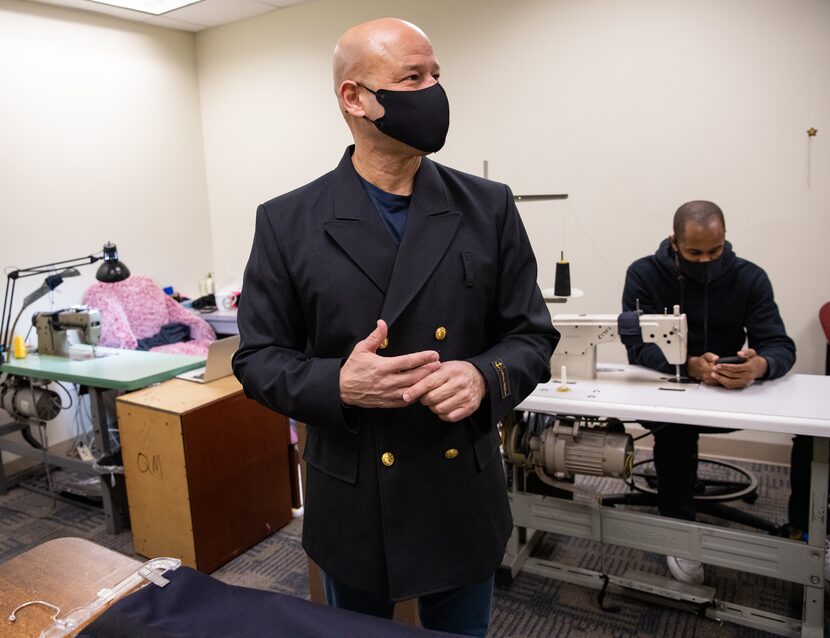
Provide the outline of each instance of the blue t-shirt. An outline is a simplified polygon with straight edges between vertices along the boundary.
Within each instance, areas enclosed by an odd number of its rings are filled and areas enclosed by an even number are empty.
[[[411,197],[386,192],[359,176],[368,195],[393,237],[397,245],[399,245],[405,228]]]

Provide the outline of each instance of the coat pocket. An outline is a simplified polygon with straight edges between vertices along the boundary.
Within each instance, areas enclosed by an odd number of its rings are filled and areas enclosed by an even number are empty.
[[[321,428],[307,424],[307,438],[303,456],[305,461],[319,470],[333,477],[352,484],[356,484],[357,478],[359,451],[359,436],[350,432]]]
[[[462,251],[461,255],[463,270],[463,278],[464,286],[470,288],[474,287],[475,283],[475,271],[472,253]]]
[[[472,440],[475,456],[479,472],[483,470],[494,460],[492,459],[499,454],[500,438],[495,428],[488,428],[484,429],[476,425],[472,418],[467,418],[466,423],[467,430]]]

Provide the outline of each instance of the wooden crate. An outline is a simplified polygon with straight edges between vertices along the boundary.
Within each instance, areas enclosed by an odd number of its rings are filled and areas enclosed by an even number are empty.
[[[209,573],[288,523],[291,518],[291,498],[289,468],[289,433],[287,419],[246,398],[237,380],[230,376],[205,385],[177,379],[118,397],[117,408],[131,524],[136,552],[148,557],[168,556],[180,558],[184,564]]]

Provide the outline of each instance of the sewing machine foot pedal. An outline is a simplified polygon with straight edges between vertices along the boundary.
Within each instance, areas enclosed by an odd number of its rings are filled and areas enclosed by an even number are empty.
[[[633,570],[629,570],[622,576],[614,579],[615,584],[625,588],[670,599],[698,605],[711,606],[716,604],[716,589],[710,586],[682,583],[672,578]]]

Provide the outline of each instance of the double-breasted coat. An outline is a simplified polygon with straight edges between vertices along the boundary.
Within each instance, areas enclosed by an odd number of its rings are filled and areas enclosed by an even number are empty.
[[[488,578],[499,566],[512,526],[496,424],[549,375],[549,361],[558,338],[536,282],[537,264],[508,187],[441,166],[424,157],[416,174],[405,231],[398,247],[364,190],[351,163],[351,146],[336,169],[307,185],[259,206],[252,250],[245,272],[238,318],[241,343],[232,365],[248,396],[309,426],[305,457],[308,465],[303,547],[330,576],[360,590],[386,593],[398,600],[471,584]],[[339,397],[339,369],[354,347],[373,330],[378,318],[389,325],[388,342],[377,354],[392,356],[426,350],[438,350],[442,361],[467,360],[477,367],[486,380],[487,394],[476,413],[457,423],[445,423],[419,403],[400,409],[367,409],[343,406]]]

